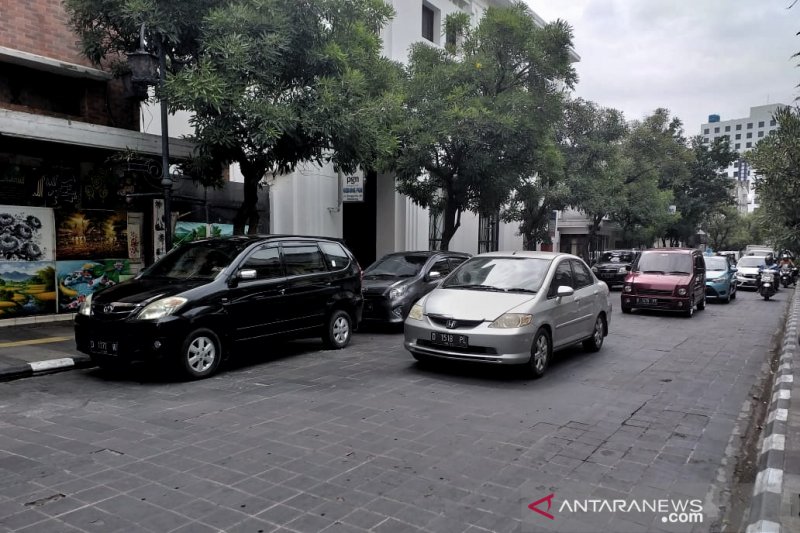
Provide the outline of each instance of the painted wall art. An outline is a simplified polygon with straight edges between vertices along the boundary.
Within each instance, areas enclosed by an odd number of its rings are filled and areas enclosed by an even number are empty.
[[[90,210],[59,212],[57,218],[56,259],[60,261],[70,259],[84,259],[98,257],[128,257],[127,218],[127,213],[123,211]]]
[[[59,301],[59,311],[75,312],[88,295],[107,287],[115,285],[132,277],[130,261],[126,259],[108,259],[95,261],[86,260],[72,261],[56,261]]]
[[[54,222],[52,209],[21,206],[14,206],[0,205],[0,261],[52,261],[54,257]]]
[[[233,224],[209,224],[198,222],[192,222],[178,221],[175,227],[175,231],[173,240],[175,245],[193,241],[212,237],[229,236],[233,235]]]
[[[2,261],[0,265],[0,319],[14,318],[22,316],[52,313],[56,312],[56,288],[55,263],[50,261]]]

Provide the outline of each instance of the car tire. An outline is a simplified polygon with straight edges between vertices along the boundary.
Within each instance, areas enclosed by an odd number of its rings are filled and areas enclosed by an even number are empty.
[[[688,318],[692,318],[694,314],[694,303],[691,303],[689,308],[688,309],[684,311],[684,316]]]
[[[201,328],[190,333],[183,342],[177,366],[180,372],[186,377],[192,380],[207,378],[216,372],[222,359],[222,345],[218,337],[211,329]]]
[[[624,314],[628,314],[632,313],[632,308],[630,307],[622,306],[621,309],[623,313]]]
[[[533,378],[540,378],[545,372],[549,364],[552,354],[552,343],[548,331],[541,327],[535,334],[531,350],[531,358],[528,365],[529,371]]]
[[[706,307],[706,298],[704,295],[700,302],[697,303],[697,310],[700,311],[704,310]]]
[[[728,304],[731,302],[732,296],[730,289],[729,288],[726,299],[725,298],[725,303]]]
[[[601,313],[596,319],[592,335],[590,338],[583,341],[583,347],[586,351],[593,352],[598,352],[602,348],[605,335],[605,328],[606,326],[604,317]]]
[[[734,285],[732,285],[731,290],[731,294],[730,296],[731,300],[736,299],[736,296],[738,291],[738,287]]]
[[[345,310],[334,310],[329,317],[322,338],[324,344],[327,349],[341,349],[346,347],[350,342],[352,335],[352,320],[349,314]]]

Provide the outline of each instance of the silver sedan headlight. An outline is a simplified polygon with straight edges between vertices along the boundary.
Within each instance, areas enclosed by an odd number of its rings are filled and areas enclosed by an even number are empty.
[[[532,315],[528,314],[512,313],[507,313],[502,315],[489,325],[490,328],[500,328],[504,329],[515,328],[520,328],[531,324],[532,320]]]
[[[423,320],[423,306],[419,303],[415,303],[412,307],[407,318],[420,321]]]

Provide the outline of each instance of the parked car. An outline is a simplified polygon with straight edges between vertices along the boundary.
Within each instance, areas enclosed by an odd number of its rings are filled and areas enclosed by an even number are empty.
[[[689,317],[693,317],[694,309],[703,310],[706,304],[706,280],[704,256],[699,250],[678,248],[661,248],[642,251],[632,266],[631,271],[626,278],[621,297],[621,305],[623,313],[630,313],[635,308],[680,311]]]
[[[363,284],[364,306],[363,320],[398,324],[404,321],[413,304],[420,298],[432,290],[456,267],[469,258],[469,254],[454,252],[420,251],[394,253],[386,255],[368,267],[364,272]]]
[[[138,360],[160,360],[170,363],[192,379],[208,377],[217,370],[221,361],[240,342],[286,335],[294,337],[320,335],[327,347],[337,349],[346,347],[362,315],[361,270],[351,251],[333,239],[292,236],[241,236],[194,241],[178,247],[135,278],[98,292],[86,299],[75,318],[76,346],[102,367]]]
[[[758,283],[758,276],[760,269],[765,263],[765,256],[751,256],[747,255],[740,258],[737,264],[737,269],[736,278],[737,288],[750,288],[757,289]]]
[[[601,280],[606,282],[610,287],[623,285],[624,281],[637,254],[636,250],[610,250],[601,252],[596,263],[591,267],[596,276]]]
[[[733,264],[732,260],[727,256],[704,256],[704,260],[706,271],[706,297],[709,297],[724,301],[727,303],[736,298],[736,292],[737,288],[736,277],[737,268]]]
[[[417,360],[425,361],[429,359],[456,360],[493,364],[523,364],[536,378],[544,373],[554,351],[581,342],[587,350],[597,351],[601,349],[610,324],[611,310],[608,286],[594,276],[584,261],[573,255],[548,252],[491,252],[472,257],[455,270],[441,285],[414,304],[405,322],[405,346]]]

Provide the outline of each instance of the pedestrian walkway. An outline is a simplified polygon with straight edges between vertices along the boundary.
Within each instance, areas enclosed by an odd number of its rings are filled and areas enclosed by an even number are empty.
[[[78,366],[86,366],[89,362],[89,358],[78,352],[75,348],[73,326],[71,321],[11,326],[0,328],[0,381],[22,377],[38,372],[51,371]]]

